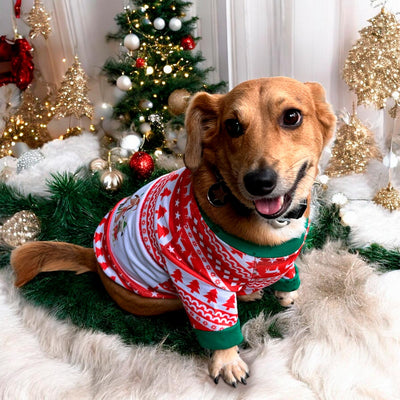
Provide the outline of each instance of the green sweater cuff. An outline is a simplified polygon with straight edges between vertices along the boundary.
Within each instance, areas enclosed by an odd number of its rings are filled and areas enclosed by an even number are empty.
[[[219,331],[206,331],[194,329],[198,340],[201,346],[208,349],[215,350],[227,349],[236,345],[238,345],[243,341],[243,337],[240,326],[239,320],[236,324],[223,330]]]
[[[297,266],[295,264],[295,269],[296,273],[294,277],[291,279],[282,278],[270,287],[274,290],[285,292],[289,292],[294,291],[298,289],[300,285],[300,280]]]

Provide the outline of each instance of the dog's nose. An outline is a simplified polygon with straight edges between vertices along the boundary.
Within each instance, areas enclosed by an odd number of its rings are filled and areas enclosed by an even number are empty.
[[[276,187],[278,176],[274,169],[270,168],[266,168],[258,170],[247,173],[244,177],[244,182],[246,190],[252,195],[258,196],[262,196],[270,194],[274,189]]]

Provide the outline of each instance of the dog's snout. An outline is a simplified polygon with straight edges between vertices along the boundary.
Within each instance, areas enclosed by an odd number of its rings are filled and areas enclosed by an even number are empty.
[[[270,168],[266,168],[247,173],[244,177],[244,182],[246,190],[252,195],[258,196],[262,196],[270,194],[276,187],[277,183],[278,176],[274,169]]]

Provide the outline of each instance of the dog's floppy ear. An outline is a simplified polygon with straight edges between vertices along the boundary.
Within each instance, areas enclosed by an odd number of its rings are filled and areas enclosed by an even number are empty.
[[[187,135],[187,142],[184,156],[185,166],[191,170],[196,170],[199,166],[201,162],[203,144],[207,139],[212,137],[217,131],[219,108],[219,99],[224,96],[220,94],[209,94],[205,92],[200,92],[193,96],[186,111],[185,124]]]
[[[324,88],[319,83],[315,82],[306,82],[305,85],[307,85],[314,99],[314,102],[316,107],[317,117],[322,127],[322,130],[324,142],[324,147],[332,137],[336,126],[336,117],[332,111],[331,107],[326,101]]]

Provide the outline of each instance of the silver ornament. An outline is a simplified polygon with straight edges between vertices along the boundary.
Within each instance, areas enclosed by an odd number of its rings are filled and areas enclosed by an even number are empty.
[[[105,170],[108,166],[108,162],[100,158],[95,158],[97,159],[92,160],[89,165],[90,170],[94,172],[94,171],[98,171]]]
[[[27,151],[21,155],[17,161],[17,174],[26,169],[30,168],[46,158],[45,157],[41,151],[37,149],[33,150]]]
[[[107,171],[106,171],[101,175],[100,180],[102,184],[105,189],[110,191],[114,191],[118,190],[121,186],[123,182],[123,174],[118,170],[109,170]]]

